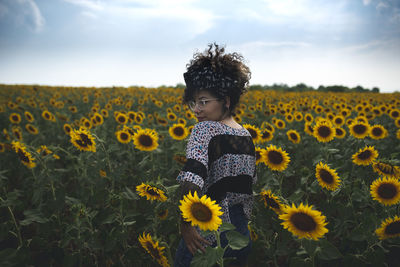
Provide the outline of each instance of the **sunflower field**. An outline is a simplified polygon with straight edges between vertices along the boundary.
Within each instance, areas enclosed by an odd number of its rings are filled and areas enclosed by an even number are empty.
[[[176,178],[186,160],[185,151],[188,138],[196,120],[193,113],[182,102],[183,88],[110,87],[100,88],[0,85],[0,215],[0,266],[171,266],[179,240],[179,189]],[[366,93],[290,92],[251,90],[244,95],[236,111],[235,119],[251,132],[256,148],[258,180],[253,192],[255,201],[252,219],[248,226],[251,232],[252,250],[248,266],[397,266],[400,255],[400,93]]]

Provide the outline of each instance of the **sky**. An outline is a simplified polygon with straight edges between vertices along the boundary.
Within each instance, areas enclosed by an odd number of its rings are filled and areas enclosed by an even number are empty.
[[[361,86],[370,89],[377,87],[383,92],[400,91],[400,0],[181,0],[0,0],[0,84],[35,84],[57,86],[94,86],[98,87],[119,86],[127,87],[133,86],[157,87],[162,85],[171,86],[184,82],[183,74],[194,52],[203,52],[211,42],[224,46],[227,52],[237,52],[242,54],[252,73],[250,85],[259,84],[263,85],[284,84],[291,86],[301,83],[318,88],[318,86],[341,85],[349,87]]]

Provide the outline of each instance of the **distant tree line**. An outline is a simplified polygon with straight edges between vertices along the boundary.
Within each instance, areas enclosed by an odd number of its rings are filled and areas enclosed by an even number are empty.
[[[308,91],[331,92],[368,92],[379,93],[380,89],[378,87],[374,87],[371,89],[361,87],[363,86],[358,86],[351,88],[342,85],[322,86],[322,85],[317,88],[312,87],[307,85],[303,83],[300,83],[294,86],[288,86],[287,84],[283,84],[263,85],[257,84],[249,86],[249,90],[272,90],[290,92],[303,92]],[[185,84],[179,83],[174,88],[185,88]]]
[[[303,83],[298,84],[293,86],[289,86],[286,84],[261,85],[256,84],[249,87],[249,90],[273,90],[291,92],[302,92],[309,91],[332,92],[368,92],[379,93],[380,89],[378,87],[374,87],[371,89],[361,87],[363,86],[358,86],[351,88],[342,85],[320,86],[316,89]]]

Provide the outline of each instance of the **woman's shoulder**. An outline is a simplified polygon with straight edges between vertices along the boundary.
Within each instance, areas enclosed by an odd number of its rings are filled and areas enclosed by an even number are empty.
[[[216,121],[201,121],[194,125],[193,129],[192,130],[192,135],[199,135],[212,136],[217,134],[221,132],[221,124]]]

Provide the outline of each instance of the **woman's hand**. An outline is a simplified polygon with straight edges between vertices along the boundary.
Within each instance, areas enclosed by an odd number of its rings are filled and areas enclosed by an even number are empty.
[[[199,248],[202,252],[206,252],[205,251],[204,245],[211,245],[211,243],[202,237],[197,231],[195,227],[190,224],[185,222],[181,222],[181,233],[184,240],[190,252],[191,252],[193,256]]]

